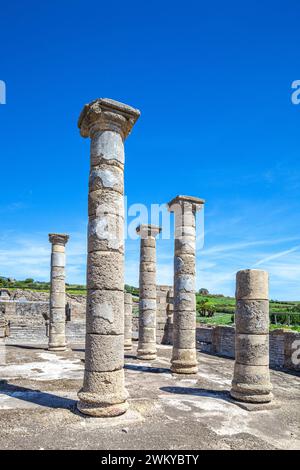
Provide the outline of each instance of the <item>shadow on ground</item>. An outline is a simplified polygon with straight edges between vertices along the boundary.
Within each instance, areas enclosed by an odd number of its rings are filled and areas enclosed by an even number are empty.
[[[173,386],[167,386],[165,387],[161,387],[160,390],[166,392],[175,394],[186,395],[200,396],[221,399],[226,401],[231,402],[229,391],[225,390],[214,390],[198,388],[187,387]]]
[[[125,369],[140,372],[153,373],[157,374],[162,373],[167,373],[171,374],[170,369],[168,368],[153,367],[147,366],[137,365],[129,364],[125,364],[124,367]]]
[[[25,345],[9,344],[5,346],[11,348],[23,349],[30,350],[35,350],[48,351],[48,347],[44,346],[39,346]]]
[[[75,409],[76,401],[65,397],[61,397],[56,395],[38,390],[33,390],[28,388],[15,385],[7,383],[7,381],[0,381],[0,394],[6,395],[12,398],[18,399],[38,405],[43,406],[48,408],[61,409],[67,409],[72,411]]]

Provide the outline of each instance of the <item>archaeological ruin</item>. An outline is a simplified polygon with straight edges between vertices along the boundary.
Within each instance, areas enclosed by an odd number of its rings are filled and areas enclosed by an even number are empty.
[[[139,225],[136,230],[141,239],[140,252],[139,292],[139,336],[137,354],[137,358],[144,360],[152,360],[156,358],[156,314],[157,310],[156,295],[156,242],[155,238],[160,232],[162,228],[152,225]]]
[[[84,384],[78,395],[79,399],[78,408],[81,412],[95,416],[116,416],[125,412],[128,408],[124,377],[124,227],[124,207],[123,203],[124,185],[124,141],[141,113],[137,109],[112,100],[100,99],[85,106],[79,118],[78,124],[82,137],[91,137],[89,195],[88,254],[87,269],[87,324]]]
[[[124,448],[124,443],[132,448],[158,446],[178,449],[183,444],[182,435],[188,436],[188,448],[201,445],[213,448],[240,448],[244,433],[253,448],[284,447],[288,443],[273,426],[274,419],[283,421],[283,431],[292,441],[291,448],[300,442],[295,423],[298,418],[291,406],[290,393],[294,400],[300,398],[297,390],[300,362],[293,359],[300,342],[300,333],[280,329],[269,332],[269,280],[267,271],[252,269],[239,270],[236,275],[236,304],[234,326],[214,326],[197,322],[196,301],[196,214],[204,208],[205,200],[187,195],[177,195],[166,205],[174,220],[174,246],[173,285],[158,285],[157,280],[157,246],[162,227],[142,222],[136,229],[140,243],[138,295],[124,290],[124,143],[140,116],[140,110],[104,97],[85,105],[77,122],[81,136],[90,139],[90,164],[88,194],[87,295],[66,294],[66,245],[69,239],[68,234],[54,233],[48,234],[51,245],[50,293],[0,289],[0,417],[8,410],[23,409],[18,400],[26,402],[23,420],[35,414],[35,426],[40,427],[40,408],[44,407],[59,424],[66,423],[68,444],[71,449],[80,434],[83,448],[90,448],[89,439],[95,444],[95,434],[101,446]],[[48,433],[37,432],[30,445],[43,447]],[[260,412],[265,412],[265,429],[272,430],[269,435],[260,431]],[[52,432],[46,422],[53,443],[60,449],[59,433]],[[201,423],[205,429],[202,433],[194,432]],[[14,431],[18,435],[17,416]]]
[[[66,349],[65,318],[66,309],[65,292],[65,246],[70,236],[63,234],[49,234],[49,240],[52,244],[51,263],[51,268],[50,307],[49,330],[49,350],[58,351],[63,351]]]
[[[198,365],[196,355],[196,301],[195,297],[196,289],[195,279],[196,269],[195,261],[196,247],[196,228],[195,217],[196,211],[201,209],[204,203],[202,199],[186,196],[178,196],[168,203],[170,211],[174,212],[175,220],[175,231],[174,236],[175,240],[174,253],[174,308],[173,331],[173,339],[172,362],[171,370],[176,373],[189,374],[197,373],[198,369]]]
[[[129,352],[132,348],[132,325],[133,319],[132,317],[133,313],[132,308],[133,310],[132,294],[130,293],[124,292],[124,350]]]

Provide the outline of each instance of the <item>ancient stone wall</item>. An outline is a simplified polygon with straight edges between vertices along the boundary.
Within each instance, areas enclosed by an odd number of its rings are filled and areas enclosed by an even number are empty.
[[[46,335],[46,329],[45,325],[40,325],[24,326],[16,325],[10,327],[10,335],[6,339],[6,344],[33,344],[40,345],[46,347],[48,346],[48,338]],[[67,342],[73,344],[80,344],[84,343],[85,339],[85,322],[67,322],[66,327],[66,332]]]
[[[197,326],[196,336],[198,349],[203,352],[233,358],[235,357],[235,344],[234,339],[235,335],[235,331],[234,327],[224,326],[211,327],[207,326]],[[300,360],[298,365],[292,362],[292,354],[296,355],[297,341],[300,343],[300,333],[279,329],[270,332],[270,366],[283,368],[300,371]]]
[[[10,329],[9,338],[6,340],[8,344],[24,342],[25,343],[38,343],[42,344],[48,341],[46,334],[45,319],[49,317],[49,293],[43,292],[36,292],[18,289],[12,291],[6,290],[1,290],[0,301],[0,312],[5,316],[5,320],[10,323]],[[71,321],[66,324],[66,332],[68,341],[77,343],[84,341],[85,333],[85,319],[86,297],[82,295],[67,295],[66,300],[71,306]]]
[[[28,290],[24,290],[18,289],[10,291],[6,289],[4,290],[8,292],[8,295],[0,295],[0,309],[4,305],[6,309],[6,313],[8,314],[11,312],[12,315],[15,310],[15,302],[28,303],[28,309],[31,303],[33,311],[33,315],[36,310],[35,304],[39,302],[49,304],[49,293],[45,292],[36,292]],[[77,321],[85,319],[86,305],[86,296],[82,295],[66,294],[66,302],[70,304],[72,312],[73,319]]]

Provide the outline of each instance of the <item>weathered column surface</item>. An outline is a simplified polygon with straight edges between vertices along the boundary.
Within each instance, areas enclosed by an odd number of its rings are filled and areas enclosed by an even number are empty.
[[[126,293],[125,291],[124,296],[124,312],[125,316],[124,325],[124,348],[126,351],[132,349],[132,294],[130,293]]]
[[[86,414],[96,416],[116,416],[125,412],[128,407],[126,400],[128,396],[124,382],[124,232],[124,141],[140,114],[139,111],[127,105],[108,99],[97,99],[83,108],[78,124],[82,137],[91,137],[89,192],[88,210],[89,214],[88,235],[87,284],[87,305],[85,370],[83,387],[79,392],[78,410]]]
[[[196,250],[196,223],[195,216],[197,211],[203,209],[205,200],[188,196],[176,196],[168,205],[170,211],[174,212],[175,224],[174,281],[174,304],[173,327],[173,346],[171,364],[171,371],[175,373],[186,374],[198,373],[198,365],[196,355],[196,305],[195,292],[196,288],[195,284],[196,268],[195,258]]]
[[[52,245],[51,262],[51,276],[50,299],[49,337],[49,341],[48,350],[61,351],[66,350],[65,317],[65,246],[69,238],[69,236],[65,234],[49,234],[49,240]]]
[[[156,294],[156,241],[155,237],[160,233],[161,228],[153,225],[144,224],[137,227],[137,232],[141,236],[140,253],[139,291],[139,337],[137,353],[137,358],[144,360],[152,360],[156,358],[156,311],[157,307]]]
[[[242,401],[256,403],[270,402],[272,398],[269,368],[269,317],[268,282],[268,273],[261,270],[248,270],[239,271],[236,276],[236,312],[235,317],[236,329],[235,344],[235,360],[234,373],[231,391],[231,396],[236,399]]]

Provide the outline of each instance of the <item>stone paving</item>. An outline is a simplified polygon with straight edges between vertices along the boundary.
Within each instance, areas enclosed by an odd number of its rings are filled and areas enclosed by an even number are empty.
[[[136,341],[132,350],[125,357],[125,381],[129,396],[129,410],[124,415],[110,418],[95,418],[80,414],[76,409],[77,392],[82,383],[84,367],[84,348],[77,345],[71,350],[63,352],[49,352],[46,346],[6,345],[6,365],[0,365],[0,449],[182,449],[300,449],[300,375],[271,370],[271,378],[274,388],[274,404],[281,407],[262,411],[248,411],[233,403],[229,395],[233,373],[234,360],[198,353],[199,373],[189,376],[175,375],[170,372],[171,347],[157,345],[158,358],[151,362],[136,360]]]

